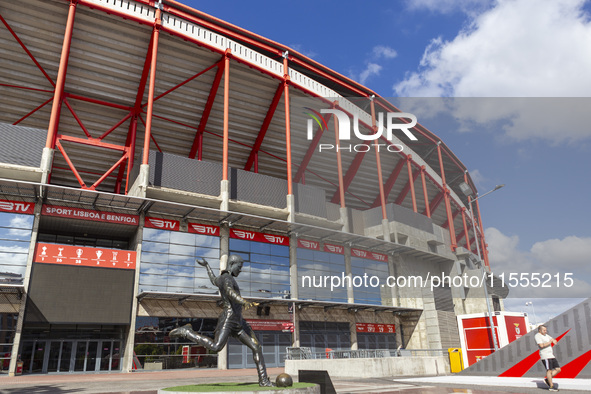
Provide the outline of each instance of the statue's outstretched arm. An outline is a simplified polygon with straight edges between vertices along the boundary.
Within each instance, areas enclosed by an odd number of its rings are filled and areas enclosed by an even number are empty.
[[[200,260],[198,259],[195,261],[200,265],[205,267],[207,271],[209,278],[211,282],[214,286],[218,287],[218,277],[216,277],[208,263],[205,259]]]

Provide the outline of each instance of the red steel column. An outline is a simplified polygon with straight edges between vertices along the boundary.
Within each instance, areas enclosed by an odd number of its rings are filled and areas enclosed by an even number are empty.
[[[417,207],[415,191],[414,186],[414,179],[412,171],[412,156],[408,154],[407,159],[407,165],[411,195],[412,200],[413,210],[416,214],[417,210]]]
[[[156,9],[156,18],[153,29],[151,57],[150,80],[149,84],[148,97],[144,143],[142,164],[147,165],[148,163],[150,142],[151,138],[151,131],[154,99],[155,80],[157,60],[157,56],[159,32],[161,25],[161,13],[160,9]]]
[[[75,14],[76,12],[77,0],[71,0],[69,6],[66,28],[64,35],[63,43],[56,85],[55,87],[51,113],[46,143],[46,148],[54,149],[56,139],[60,116],[66,77],[70,50],[73,31]]]
[[[339,134],[339,126],[337,117],[333,113],[333,117],[335,125],[335,143],[337,158],[337,165],[339,188],[339,192],[340,204],[341,208],[345,208],[345,200],[343,179],[343,175],[341,157],[340,151]],[[334,107],[338,107],[338,101],[334,101]]]
[[[463,224],[465,237],[466,241],[466,246],[469,251],[471,251],[471,246],[469,236],[468,229],[466,221],[466,216],[465,214],[466,208],[462,207],[461,210]]]
[[[449,194],[450,192],[447,186],[445,178],[445,174],[442,157],[441,148],[441,144],[437,144],[437,149],[440,167],[440,171],[442,180],[442,184],[444,191],[444,196],[449,229],[451,242],[451,247],[453,252],[457,247],[457,243],[455,235],[455,231],[453,223],[453,219],[451,211],[451,207]]]
[[[376,162],[378,179],[380,198],[381,205],[382,211],[382,218],[387,220],[386,203],[384,190],[382,173],[378,142],[377,138],[374,142],[374,146],[376,155]],[[370,106],[371,104],[372,127],[373,133],[376,134],[377,130],[376,122],[375,109],[375,104],[373,98],[371,98]]]
[[[288,193],[287,191],[288,196],[293,194],[292,185],[292,166],[291,149],[290,114],[289,87],[289,83],[290,79],[288,69],[288,60],[286,55],[283,60],[284,72],[284,90],[285,112],[285,122],[286,144],[287,173]]]
[[[486,266],[490,268],[488,256],[487,246],[484,237],[484,232],[482,224],[481,213],[480,214],[479,203],[477,199],[475,202],[476,204],[476,208],[478,216],[478,224],[480,231],[480,237],[482,256],[484,260]],[[475,242],[478,242],[478,237],[476,234],[476,238]]]
[[[223,175],[222,180],[228,180],[228,151],[229,129],[229,63],[231,50],[227,49],[225,54],[224,61],[224,99],[223,122]]]
[[[424,200],[425,204],[425,212],[427,216],[427,217],[431,218],[428,195],[427,190],[426,180],[425,173],[426,169],[425,166],[421,166],[421,171],[420,169],[422,183]]]

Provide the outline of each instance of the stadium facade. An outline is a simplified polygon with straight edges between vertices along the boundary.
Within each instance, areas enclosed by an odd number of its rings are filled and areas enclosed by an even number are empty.
[[[478,193],[465,167],[441,139],[372,91],[287,47],[173,1],[133,0],[25,0],[0,4],[0,338],[2,370],[13,374],[22,360],[24,373],[128,371],[138,368],[178,368],[190,366],[245,367],[253,365],[246,348],[233,341],[217,356],[168,338],[169,330],[190,322],[196,330],[212,334],[219,311],[218,294],[194,259],[205,257],[214,268],[223,268],[230,253],[240,254],[246,261],[239,282],[243,296],[260,303],[245,314],[263,344],[268,367],[282,365],[287,347],[308,347],[323,352],[328,349],[440,349],[459,345],[455,315],[486,311],[482,286],[450,286],[450,278],[479,275],[478,254],[489,267],[477,200],[474,221],[469,211],[470,198],[459,188],[462,183],[474,196]],[[449,278],[442,286],[420,285],[435,274]],[[403,279],[394,286],[382,286],[388,277]],[[341,286],[346,278],[358,280],[353,286]],[[380,284],[359,282],[376,277]],[[502,301],[491,297],[497,311]]]

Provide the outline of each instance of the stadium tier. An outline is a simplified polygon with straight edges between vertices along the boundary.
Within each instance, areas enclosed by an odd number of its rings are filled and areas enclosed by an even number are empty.
[[[34,373],[116,371],[196,367],[241,368],[254,366],[246,349],[234,338],[220,354],[209,354],[204,348],[167,336],[173,328],[191,323],[194,330],[212,336],[220,310],[217,290],[195,259],[206,259],[215,270],[224,270],[229,255],[238,254],[246,261],[238,280],[242,297],[259,304],[243,313],[263,345],[267,366],[283,366],[287,356],[346,350],[412,350],[435,351],[460,346],[456,315],[486,311],[489,298],[495,311],[502,309],[503,290],[471,280],[490,269],[474,184],[464,165],[436,134],[422,126],[419,119],[372,91],[288,47],[174,1],[132,0],[22,0],[0,4],[0,361],[4,373]]]

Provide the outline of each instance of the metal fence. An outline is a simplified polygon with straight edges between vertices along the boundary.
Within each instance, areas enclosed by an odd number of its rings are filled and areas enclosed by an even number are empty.
[[[311,348],[305,347],[287,347],[286,360],[326,359],[371,358],[400,357],[431,357],[444,356],[448,353],[446,349],[371,349],[347,350],[339,350],[327,349],[323,352],[312,352]]]

